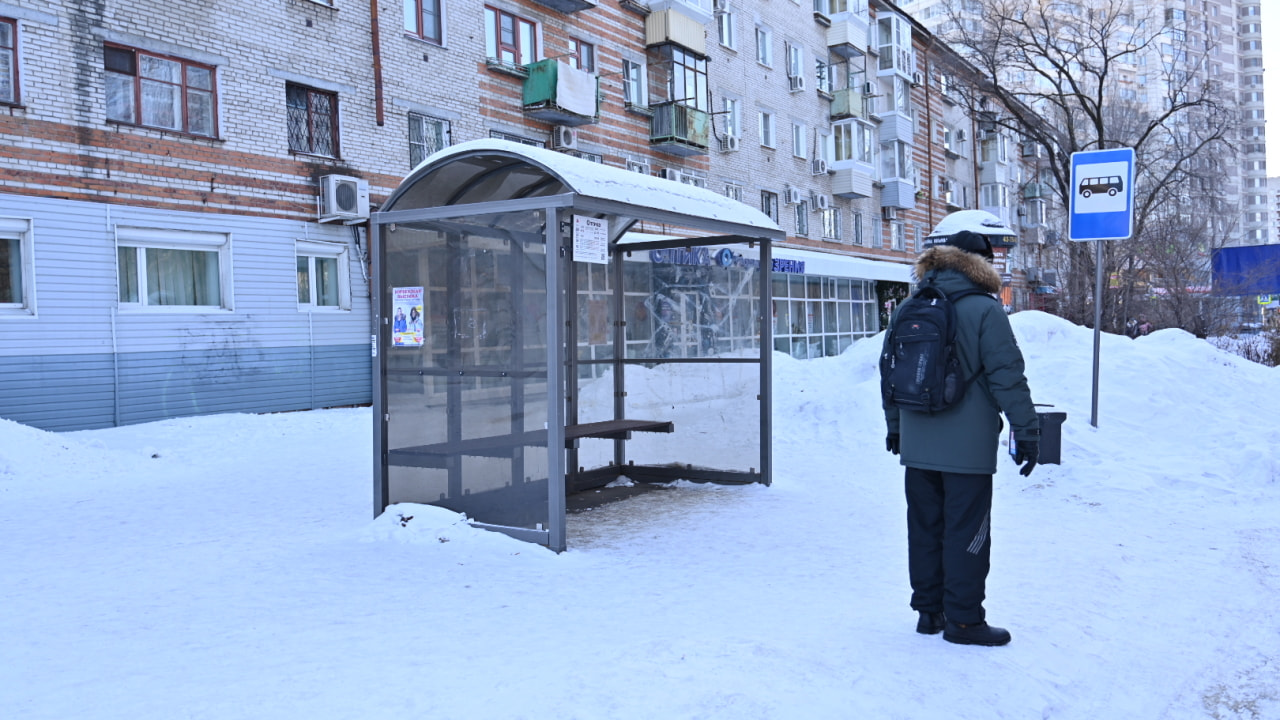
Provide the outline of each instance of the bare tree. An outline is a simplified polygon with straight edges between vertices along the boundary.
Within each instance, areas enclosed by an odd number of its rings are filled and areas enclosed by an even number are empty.
[[[1189,31],[1186,22],[1166,25],[1164,15],[1135,16],[1131,0],[952,0],[944,39],[986,80],[960,88],[975,115],[1044,148],[1046,160],[1039,182],[1053,186],[1062,208],[1070,207],[1071,154],[1075,152],[1124,147],[1135,152],[1134,243],[1106,243],[1103,272],[1112,277],[1156,264],[1147,253],[1170,242],[1204,247],[1208,236],[1223,237],[1238,208],[1222,201],[1238,194],[1228,178],[1237,118],[1213,78],[1208,39]],[[1060,243],[1058,266],[1063,283],[1056,311],[1075,322],[1092,325],[1095,261],[1093,243]],[[1104,298],[1104,327],[1120,328],[1119,300]],[[1174,221],[1189,214],[1204,220],[1203,232],[1187,232]],[[1067,237],[1066,212],[1050,221],[1061,236]],[[1133,293],[1134,289],[1107,283],[1107,294]],[[1186,322],[1185,314],[1175,313],[1169,322]]]

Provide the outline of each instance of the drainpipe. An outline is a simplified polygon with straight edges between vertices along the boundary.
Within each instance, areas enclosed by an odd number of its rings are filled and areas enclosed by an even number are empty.
[[[372,46],[375,98],[375,108],[376,124],[380,127],[385,125],[384,106],[384,98],[382,68],[380,46],[380,28],[379,21],[378,0],[370,0],[371,10],[370,28],[372,39]]]

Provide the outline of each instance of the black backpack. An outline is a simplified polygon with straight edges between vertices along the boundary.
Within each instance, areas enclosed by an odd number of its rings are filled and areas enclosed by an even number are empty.
[[[958,403],[963,397],[968,384],[973,379],[964,377],[956,346],[956,319],[954,303],[962,297],[970,295],[984,295],[994,300],[992,296],[973,288],[956,292],[949,296],[937,287],[931,277],[900,307],[880,361],[882,399],[884,407],[931,413],[942,411]]]

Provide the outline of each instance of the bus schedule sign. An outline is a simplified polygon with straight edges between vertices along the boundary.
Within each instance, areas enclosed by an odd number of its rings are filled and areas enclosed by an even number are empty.
[[[1133,195],[1134,153],[1132,148],[1114,149],[1073,153],[1071,157],[1071,182],[1069,228],[1069,239],[1075,241],[1128,239],[1132,236],[1133,220]]]

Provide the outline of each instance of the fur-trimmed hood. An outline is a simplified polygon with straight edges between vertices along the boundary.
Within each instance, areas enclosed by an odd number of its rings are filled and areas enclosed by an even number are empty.
[[[984,292],[994,294],[1000,292],[1002,285],[1000,276],[982,255],[971,253],[956,247],[944,245],[936,245],[929,248],[918,258],[913,271],[916,282],[922,281],[930,272],[937,270],[954,270],[968,278]]]

